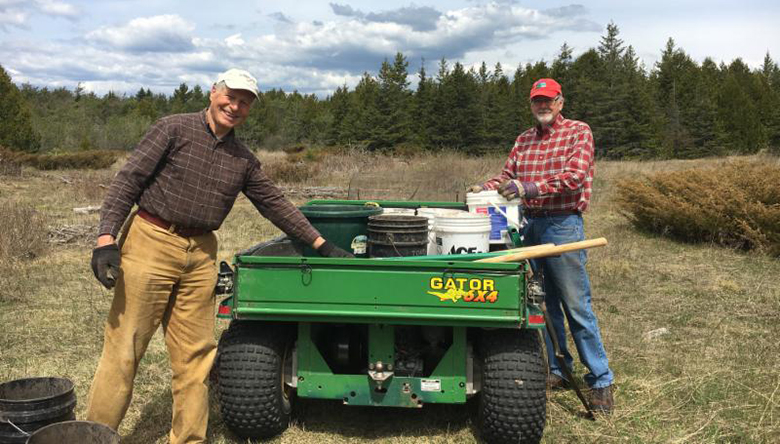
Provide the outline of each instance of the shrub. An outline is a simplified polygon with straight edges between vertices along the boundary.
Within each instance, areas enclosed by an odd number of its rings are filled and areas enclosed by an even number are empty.
[[[618,183],[618,200],[623,212],[636,227],[646,231],[668,235],[676,239],[693,242],[706,242],[780,256],[780,164],[774,160],[762,163],[740,161],[726,164],[718,168],[696,169],[659,173],[634,180],[623,180]]]
[[[392,151],[394,156],[406,158],[411,158],[422,155],[427,153],[427,150],[422,146],[417,144],[411,143],[402,143],[394,147]]]
[[[117,159],[121,153],[117,151],[107,150],[94,150],[54,154],[35,154],[15,152],[0,148],[0,159],[8,159],[7,162],[11,162],[36,168],[42,170],[79,169],[100,169],[110,167]]]
[[[262,167],[265,174],[276,184],[287,184],[304,183],[310,181],[312,177],[318,174],[320,170],[320,164],[314,161],[310,161],[305,152],[294,154],[286,154],[283,156],[268,156],[262,162]]]
[[[18,153],[15,153],[0,146],[0,175],[13,176],[19,176],[21,173],[21,165],[17,159]]]
[[[0,202],[0,226],[4,227],[0,231],[0,261],[28,258],[33,258],[41,255],[45,249],[47,232],[42,215],[29,205],[12,202]]]

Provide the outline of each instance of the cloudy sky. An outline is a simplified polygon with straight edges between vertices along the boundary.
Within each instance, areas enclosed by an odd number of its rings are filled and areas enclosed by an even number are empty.
[[[561,1],[530,2],[526,1],[428,0],[407,1],[383,0],[282,1],[122,0],[0,0],[0,63],[17,84],[72,88],[78,84],[101,95],[108,91],[133,94],[141,87],[168,94],[181,83],[209,87],[218,73],[233,66],[248,69],[258,78],[262,89],[279,88],[326,95],[340,85],[354,86],[364,71],[375,73],[382,61],[400,51],[409,58],[412,75],[424,58],[428,71],[433,73],[440,58],[470,66],[486,61],[490,67],[499,61],[510,74],[520,63],[554,59],[564,41],[574,48],[575,56],[597,45],[609,21],[615,21],[626,44],[632,44],[648,69],[653,67],[669,36],[698,62],[708,56],[727,63],[739,56],[753,68],[760,66],[767,51],[780,62],[780,0],[704,1]]]

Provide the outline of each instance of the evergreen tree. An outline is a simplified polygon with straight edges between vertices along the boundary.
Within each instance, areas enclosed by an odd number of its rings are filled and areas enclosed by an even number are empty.
[[[594,134],[596,153],[599,157],[605,154],[601,139],[600,127],[605,111],[600,101],[604,100],[605,92],[607,87],[603,77],[603,62],[596,49],[590,49],[578,57],[572,65],[568,85],[562,85],[565,99],[562,114],[568,118],[584,121],[590,125]]]
[[[438,116],[440,120],[441,133],[437,134],[439,145],[463,151],[476,147],[479,141],[479,124],[478,91],[477,80],[466,72],[462,64],[455,62],[452,72],[448,73],[440,83],[439,95],[440,99],[438,107],[442,114]]]
[[[3,67],[0,65],[0,101],[0,146],[19,151],[36,152],[40,147],[39,135],[34,131],[31,119],[31,113],[20,92]]]
[[[615,158],[689,158],[730,153],[751,153],[768,148],[780,154],[780,68],[767,52],[762,65],[753,71],[740,59],[718,65],[708,57],[699,65],[669,38],[659,60],[649,74],[641,64],[633,47],[622,42],[617,25],[611,21],[597,46],[574,58],[572,49],[565,42],[550,67],[543,61],[521,65],[508,77],[499,63],[491,71],[484,62],[467,70],[458,62],[450,69],[445,59],[440,60],[437,75],[431,77],[421,63],[416,91],[409,90],[406,58],[399,52],[393,61],[384,60],[375,78],[366,72],[353,91],[343,85],[324,101],[313,95],[272,90],[260,94],[239,134],[250,145],[273,149],[292,143],[360,144],[371,149],[389,149],[408,142],[427,148],[454,149],[471,153],[498,146],[504,153],[514,136],[534,123],[527,100],[532,82],[550,76],[561,82],[565,96],[564,116],[589,122],[595,135],[597,156]],[[110,91],[101,98],[80,84],[75,89],[35,87],[26,84],[17,89],[0,66],[0,127],[0,144],[27,151],[39,149],[132,148],[154,120],[171,113],[200,111],[208,105],[209,92],[183,83],[169,94],[155,93],[145,87],[126,97]]]
[[[209,102],[208,96],[204,93],[200,85],[195,85],[190,93],[189,97],[186,103],[186,112],[195,112],[200,111],[207,107]]]
[[[413,96],[411,116],[411,127],[414,141],[422,147],[429,148],[433,145],[431,135],[434,128],[434,98],[436,91],[436,85],[432,78],[428,78],[425,68],[425,61],[423,58],[418,75],[418,86]]]
[[[183,113],[187,111],[187,102],[191,99],[192,93],[186,83],[181,83],[179,87],[174,91],[170,99],[169,105],[172,113]]]
[[[337,144],[347,144],[349,143],[345,126],[346,120],[350,105],[350,94],[345,83],[343,86],[337,88],[333,95],[329,97],[328,102],[330,106],[330,112],[332,116],[332,124],[327,134],[327,142],[332,145]]]
[[[450,111],[448,98],[444,91],[445,85],[449,83],[450,72],[446,59],[442,58],[439,62],[432,102],[433,118],[431,123],[429,136],[432,146],[439,149],[447,147],[450,139],[448,134],[450,130],[449,119]]]
[[[490,148],[495,148],[503,152],[506,146],[517,136],[518,130],[517,123],[514,119],[514,114],[512,106],[511,86],[509,80],[503,73],[502,66],[498,62],[485,87],[486,102],[484,128],[482,136],[483,143]]]
[[[557,81],[562,85],[568,85],[569,72],[573,63],[573,56],[572,58],[573,50],[565,41],[560,49],[559,54],[553,62],[550,72],[551,77]]]
[[[656,64],[656,70],[653,74],[653,80],[656,91],[657,100],[662,114],[663,128],[661,136],[662,142],[661,154],[663,157],[676,158],[694,157],[696,149],[694,136],[689,127],[694,120],[698,118],[698,109],[690,105],[696,102],[698,67],[683,50],[675,47],[674,39],[670,37],[662,54],[661,61]]]
[[[600,44],[598,48],[599,55],[603,63],[606,83],[607,87],[612,88],[616,86],[620,81],[623,56],[625,49],[623,45],[623,40],[618,38],[619,32],[619,28],[611,21],[607,26],[607,34],[601,38]]]
[[[409,118],[411,93],[408,88],[409,84],[407,77],[408,62],[402,54],[398,51],[391,66],[386,59],[382,64],[378,75],[379,91],[377,98],[378,120],[372,136],[372,144],[375,148],[382,149],[392,148],[407,141],[410,135]]]
[[[625,49],[622,40],[618,38],[619,29],[612,21],[607,27],[607,34],[602,37],[598,52],[601,63],[594,67],[596,76],[600,78],[603,88],[595,92],[595,103],[591,105],[594,109],[593,116],[589,122],[592,128],[601,155],[613,158],[619,158],[629,140],[624,129],[632,123],[629,108],[633,98],[629,89],[629,68],[633,69],[634,59],[633,53],[629,57],[628,61],[624,56]]]
[[[767,147],[767,139],[766,128],[762,125],[759,107],[762,92],[759,85],[748,68],[741,59],[736,59],[728,67],[723,86],[720,91],[719,104],[720,117],[726,131],[726,139],[728,147],[742,154],[754,153],[763,148]]]
[[[656,114],[655,107],[645,74],[639,64],[633,46],[628,46],[621,60],[623,74],[621,91],[624,93],[623,100],[624,113],[623,128],[617,135],[616,145],[611,149],[610,157],[617,158],[649,158],[655,155],[658,145],[656,137],[656,130],[657,124],[654,120]]]
[[[372,136],[380,118],[377,105],[378,101],[379,89],[378,82],[366,71],[351,96],[352,100],[349,113],[347,114],[345,127],[348,140],[363,144],[370,149],[376,148],[373,144]]]
[[[703,61],[701,66],[697,71],[695,90],[692,101],[687,106],[690,112],[685,113],[688,117],[686,121],[686,125],[690,132],[692,139],[692,146],[683,157],[699,157],[717,155],[722,153],[724,145],[722,124],[718,116],[718,91],[721,82],[719,69],[712,59],[708,58]]]
[[[759,81],[761,85],[761,89],[764,93],[761,98],[761,104],[760,109],[762,116],[762,123],[766,129],[767,141],[770,149],[774,152],[780,153],[780,70],[767,51],[764,62],[759,72]]]

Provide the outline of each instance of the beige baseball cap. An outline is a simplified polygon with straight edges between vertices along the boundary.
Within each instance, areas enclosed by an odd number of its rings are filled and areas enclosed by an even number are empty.
[[[233,68],[221,73],[218,77],[216,82],[217,84],[224,81],[227,87],[233,89],[241,89],[249,91],[259,98],[257,86],[257,80],[248,72],[244,70]]]

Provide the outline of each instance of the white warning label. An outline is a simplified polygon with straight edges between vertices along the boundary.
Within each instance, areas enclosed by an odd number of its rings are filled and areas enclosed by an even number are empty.
[[[431,392],[435,391],[437,392],[441,390],[441,381],[432,379],[422,379],[420,383],[421,385],[421,391],[427,392]]]

